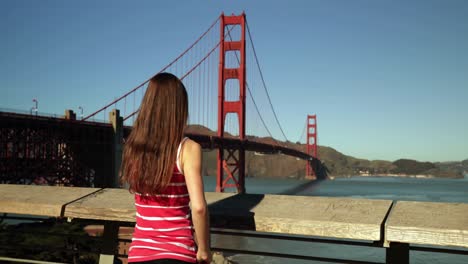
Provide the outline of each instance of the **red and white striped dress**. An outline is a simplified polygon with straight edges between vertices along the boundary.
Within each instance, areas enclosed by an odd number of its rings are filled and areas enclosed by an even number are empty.
[[[176,259],[188,262],[196,263],[196,247],[193,236],[193,227],[190,214],[190,209],[189,204],[190,200],[184,176],[181,172],[179,161],[180,151],[182,144],[188,138],[184,138],[178,147],[177,160],[169,186],[160,194],[156,195],[151,195],[135,194],[136,217],[136,223],[132,240],[129,250],[128,259],[129,262],[138,262],[159,259]]]

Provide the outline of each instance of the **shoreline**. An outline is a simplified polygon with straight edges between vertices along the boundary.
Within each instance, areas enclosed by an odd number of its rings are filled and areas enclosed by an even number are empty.
[[[455,180],[459,180],[468,179],[468,173],[461,177],[441,177],[429,174],[419,174],[415,175],[401,174],[355,174],[353,175],[328,175],[324,180],[332,180],[340,178],[363,177],[363,178],[370,177],[376,177],[383,178],[387,177],[392,178],[403,178],[424,179],[438,179]],[[268,180],[272,179],[291,180],[307,180],[314,181],[318,179],[314,176],[299,176],[293,175],[295,176],[280,176],[282,177],[274,176],[246,176],[246,179],[259,179]],[[205,177],[217,177],[215,176],[205,175]]]
[[[332,180],[340,178],[362,177],[364,178],[368,177],[368,178],[372,177],[379,178],[387,178],[385,177],[392,178],[402,178],[423,179],[435,179],[456,180],[464,180],[468,179],[468,174],[463,177],[440,177],[433,175],[420,174],[416,175],[396,174],[387,174],[369,175],[365,174],[363,175],[346,175],[332,176],[328,176],[329,179]]]

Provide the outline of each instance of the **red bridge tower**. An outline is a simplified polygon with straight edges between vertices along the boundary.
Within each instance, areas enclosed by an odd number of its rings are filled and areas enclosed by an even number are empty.
[[[316,115],[308,115],[307,118],[307,123],[306,130],[307,128],[306,148],[307,154],[312,155],[314,159],[318,159],[317,142],[317,122]],[[315,162],[311,160],[306,163],[306,176],[317,176],[315,169],[317,167],[312,165],[316,163]]]
[[[239,123],[239,136],[241,141],[245,139],[245,132],[246,86],[246,59],[245,51],[246,47],[245,42],[245,14],[238,16],[225,16],[222,14],[220,18],[220,50],[218,96],[218,136],[222,138],[224,137],[225,120],[228,113],[233,113],[237,114]],[[216,192],[224,192],[225,188],[237,188],[238,193],[245,193],[245,151],[241,143],[238,147],[225,148],[221,146],[218,151],[217,160],[217,179]],[[239,84],[239,101],[225,101],[225,87],[227,79],[237,79]],[[239,25],[241,28],[241,36],[239,41],[225,41],[225,27],[228,25]],[[240,64],[238,68],[225,68],[225,56],[227,51],[238,51],[240,54]]]

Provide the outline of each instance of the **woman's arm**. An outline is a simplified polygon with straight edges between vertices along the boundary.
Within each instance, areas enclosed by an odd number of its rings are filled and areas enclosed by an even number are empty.
[[[192,219],[195,230],[195,237],[198,246],[197,259],[199,262],[204,261],[210,264],[211,260],[210,244],[209,223],[209,215],[204,193],[202,174],[202,157],[201,146],[197,143],[191,140],[187,140],[183,147],[181,161],[182,159],[182,167],[186,182],[191,202]]]

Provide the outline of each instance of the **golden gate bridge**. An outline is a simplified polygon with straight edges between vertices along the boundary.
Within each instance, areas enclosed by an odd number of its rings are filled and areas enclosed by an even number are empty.
[[[176,58],[158,72],[170,72],[180,77],[186,86],[189,97],[189,126],[186,133],[206,149],[217,149],[217,178],[216,191],[223,192],[227,188],[235,188],[240,194],[245,192],[246,161],[245,152],[250,151],[272,154],[282,154],[306,160],[306,175],[317,175],[320,164],[317,151],[317,122],[316,115],[307,115],[300,140],[305,136],[305,150],[292,143],[287,137],[274,109],[260,65],[248,23],[244,14],[227,16],[223,14],[215,20],[203,34]],[[116,135],[116,126],[121,126],[120,139],[125,138],[129,134],[149,79],[78,121],[74,112],[69,111],[64,118],[60,118],[4,112],[0,112],[0,157],[2,161],[0,168],[0,183],[38,183],[72,185],[79,186],[92,184],[96,186],[108,187],[116,184],[107,178],[109,174],[116,175],[120,161],[115,151],[122,142]],[[95,121],[102,115],[105,120],[108,114],[115,119],[113,125]]]

